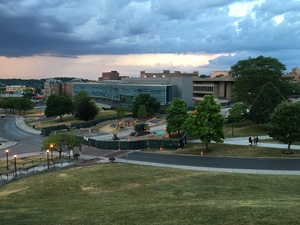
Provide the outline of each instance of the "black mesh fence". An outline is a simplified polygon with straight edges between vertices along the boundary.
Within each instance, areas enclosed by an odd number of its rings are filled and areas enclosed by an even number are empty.
[[[179,139],[175,139],[153,140],[144,140],[112,141],[105,141],[95,140],[91,138],[85,137],[77,137],[82,139],[82,144],[87,145],[101,149],[124,150],[135,150],[151,148],[155,148],[159,149],[161,147],[171,149],[177,149],[182,147],[186,145],[187,141],[187,135],[185,134]]]
[[[65,131],[69,130],[69,127],[63,124],[61,125],[53,126],[49,127],[45,127],[41,129],[41,134],[44,136],[49,136],[50,133],[57,131]]]

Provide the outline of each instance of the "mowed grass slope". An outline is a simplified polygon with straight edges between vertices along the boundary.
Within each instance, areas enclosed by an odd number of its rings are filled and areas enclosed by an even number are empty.
[[[235,174],[204,172],[115,163],[113,164],[100,164],[81,167],[76,167],[43,174],[22,179],[0,187],[0,218],[1,224],[25,225],[30,224],[56,225],[121,224],[125,225],[140,224],[160,224],[165,225],[170,224],[231,224],[299,224],[300,218],[299,210],[300,202],[299,188],[300,184],[300,177],[296,176]]]

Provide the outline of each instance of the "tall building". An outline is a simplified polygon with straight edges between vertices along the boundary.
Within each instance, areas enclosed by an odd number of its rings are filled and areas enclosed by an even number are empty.
[[[102,79],[105,80],[120,80],[120,77],[118,72],[116,71],[112,71],[110,72],[103,72],[102,75]],[[100,77],[99,79],[98,77],[98,81],[101,81]]]
[[[222,77],[206,78],[193,78],[193,100],[194,98],[196,104],[203,99],[204,95],[213,95],[217,103],[223,103],[229,101],[232,97],[232,88],[234,84],[234,78],[230,76],[226,77],[227,76],[220,76]]]
[[[62,81],[55,79],[47,79],[45,83],[44,84],[44,92],[45,98],[47,98],[51,95],[54,94],[58,95],[62,94]]]

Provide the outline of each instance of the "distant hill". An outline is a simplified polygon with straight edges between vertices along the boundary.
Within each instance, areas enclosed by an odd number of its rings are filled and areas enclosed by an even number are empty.
[[[38,88],[43,89],[44,88],[44,84],[46,80],[47,79],[0,79],[0,86],[2,87],[16,85],[24,86],[29,87]]]
[[[49,78],[43,79],[17,79],[13,78],[15,79],[0,79],[0,87],[5,88],[5,86],[19,85],[21,86],[32,87],[36,89],[38,88],[40,89],[44,89],[44,85],[45,81]],[[56,77],[52,79],[57,79],[62,81],[63,82],[68,82],[76,78],[72,77]],[[83,79],[84,82],[88,81],[87,79]]]

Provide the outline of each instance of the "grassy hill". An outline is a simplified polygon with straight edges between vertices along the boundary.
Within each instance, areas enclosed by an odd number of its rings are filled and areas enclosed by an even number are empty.
[[[217,225],[236,224],[299,224],[300,219],[299,208],[299,196],[300,176],[234,174],[203,172],[115,163],[113,164],[100,164],[81,167],[75,167],[30,177],[16,181],[0,187],[0,212],[1,224],[12,225],[41,224],[45,225],[60,224],[66,225],[93,224],[120,224],[124,225],[141,224],[171,224],[213,224]]]

